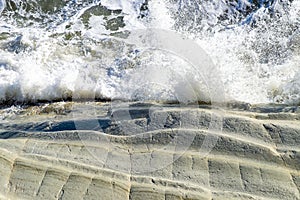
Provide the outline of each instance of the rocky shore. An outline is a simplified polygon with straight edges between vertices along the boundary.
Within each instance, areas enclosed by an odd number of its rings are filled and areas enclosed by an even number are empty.
[[[155,104],[127,104],[93,103],[54,103],[24,108],[4,109],[0,110],[0,199],[66,199],[141,200],[211,200],[234,199],[238,200],[279,199],[300,199],[300,107],[260,106],[232,106],[225,109],[216,109],[207,105],[198,107]]]

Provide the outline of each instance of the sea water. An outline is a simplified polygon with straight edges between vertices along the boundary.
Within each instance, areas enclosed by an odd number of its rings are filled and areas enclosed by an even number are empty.
[[[253,104],[264,103],[275,103],[295,105],[300,104],[300,0],[263,0],[259,1],[245,0],[139,0],[55,0],[51,1],[43,0],[0,0],[0,101],[2,105],[32,103],[42,101],[60,101],[70,99],[83,100],[120,98],[130,100],[174,100],[188,92],[184,86],[187,80],[192,84],[198,100],[208,102],[211,93],[205,77],[192,77],[198,69],[185,59],[162,49],[145,49],[137,45],[125,43],[123,39],[136,30],[146,30],[153,29],[171,31],[192,41],[205,51],[216,68],[213,73],[219,77],[225,101],[239,101]]]

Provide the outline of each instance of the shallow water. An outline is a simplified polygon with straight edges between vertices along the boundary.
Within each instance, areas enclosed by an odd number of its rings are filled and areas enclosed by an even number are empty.
[[[185,96],[205,102],[211,101],[212,90],[207,74],[179,55],[164,49],[146,49],[138,45],[128,43],[123,39],[136,30],[162,29],[180,34],[198,44],[208,55],[215,66],[209,77],[215,76],[219,80],[218,87],[222,88],[223,101],[240,101],[253,104],[262,103],[281,103],[291,105],[300,104],[300,23],[300,0],[286,1],[256,1],[240,0],[234,1],[216,0],[212,1],[166,0],[162,1],[144,0],[123,1],[119,0],[59,1],[31,0],[26,2],[18,0],[1,0],[0,6],[0,100],[2,105],[33,103],[38,101],[100,99],[153,100],[169,100],[181,101],[180,97]]]

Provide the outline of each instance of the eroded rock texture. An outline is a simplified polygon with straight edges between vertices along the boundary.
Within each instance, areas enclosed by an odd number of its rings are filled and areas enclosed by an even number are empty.
[[[77,103],[58,112],[54,105],[46,109],[37,107],[29,108],[17,114],[3,117],[0,126],[0,199],[66,199],[141,200],[190,200],[259,199],[299,199],[300,179],[300,134],[299,111],[295,110],[287,112],[266,113],[258,109],[250,111],[214,110],[210,108],[201,108],[152,105],[131,105],[112,109],[109,104],[93,105]],[[207,139],[212,139],[211,152],[203,147],[207,143]],[[221,127],[210,127],[213,122]]]

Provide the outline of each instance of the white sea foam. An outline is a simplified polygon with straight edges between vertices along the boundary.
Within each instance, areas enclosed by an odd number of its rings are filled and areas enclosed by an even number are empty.
[[[0,0],[0,16],[1,14],[4,9],[6,5],[6,4],[5,0]]]
[[[145,0],[122,1],[118,0],[110,1],[102,0],[101,5],[108,9],[112,14],[108,15],[95,12],[88,17],[83,17],[86,11],[100,5],[100,1],[95,1],[91,4],[79,4],[75,13],[67,4],[60,10],[70,10],[70,16],[63,20],[63,12],[48,14],[40,14],[40,17],[50,18],[54,20],[49,27],[42,25],[39,20],[31,19],[33,25],[28,25],[12,11],[8,12],[4,6],[4,1],[0,1],[0,14],[2,11],[0,30],[0,101],[4,102],[48,100],[58,100],[71,97],[80,99],[103,98],[135,98],[139,99],[172,100],[178,98],[178,94],[196,93],[200,100],[208,101],[210,94],[204,79],[192,77],[193,68],[185,61],[170,54],[158,50],[150,52],[136,46],[127,45],[121,40],[116,40],[110,35],[137,29],[156,28],[177,31],[194,40],[206,51],[219,70],[215,72],[222,78],[226,99],[255,103],[277,103],[300,104],[300,37],[299,26],[295,26],[293,32],[289,35],[289,25],[299,25],[300,6],[298,1],[293,1],[288,11],[280,5],[276,5],[276,9],[282,16],[275,19],[271,19],[264,8],[256,10],[253,15],[258,27],[247,25],[242,25],[243,19],[228,25],[226,20],[223,25],[218,20],[228,5],[221,1],[205,2],[196,9],[203,9],[207,11],[200,21],[199,12],[192,12],[188,13],[195,21],[187,19],[186,24],[176,18],[175,9],[181,9],[180,13],[192,5],[191,1],[180,1],[187,4],[178,5],[166,0],[162,1],[149,1],[147,15],[142,18],[140,9]],[[193,91],[189,91],[184,87],[186,79],[193,83]],[[249,2],[243,0],[242,10]],[[229,21],[236,16],[232,12]],[[119,14],[116,10],[123,10]]]

